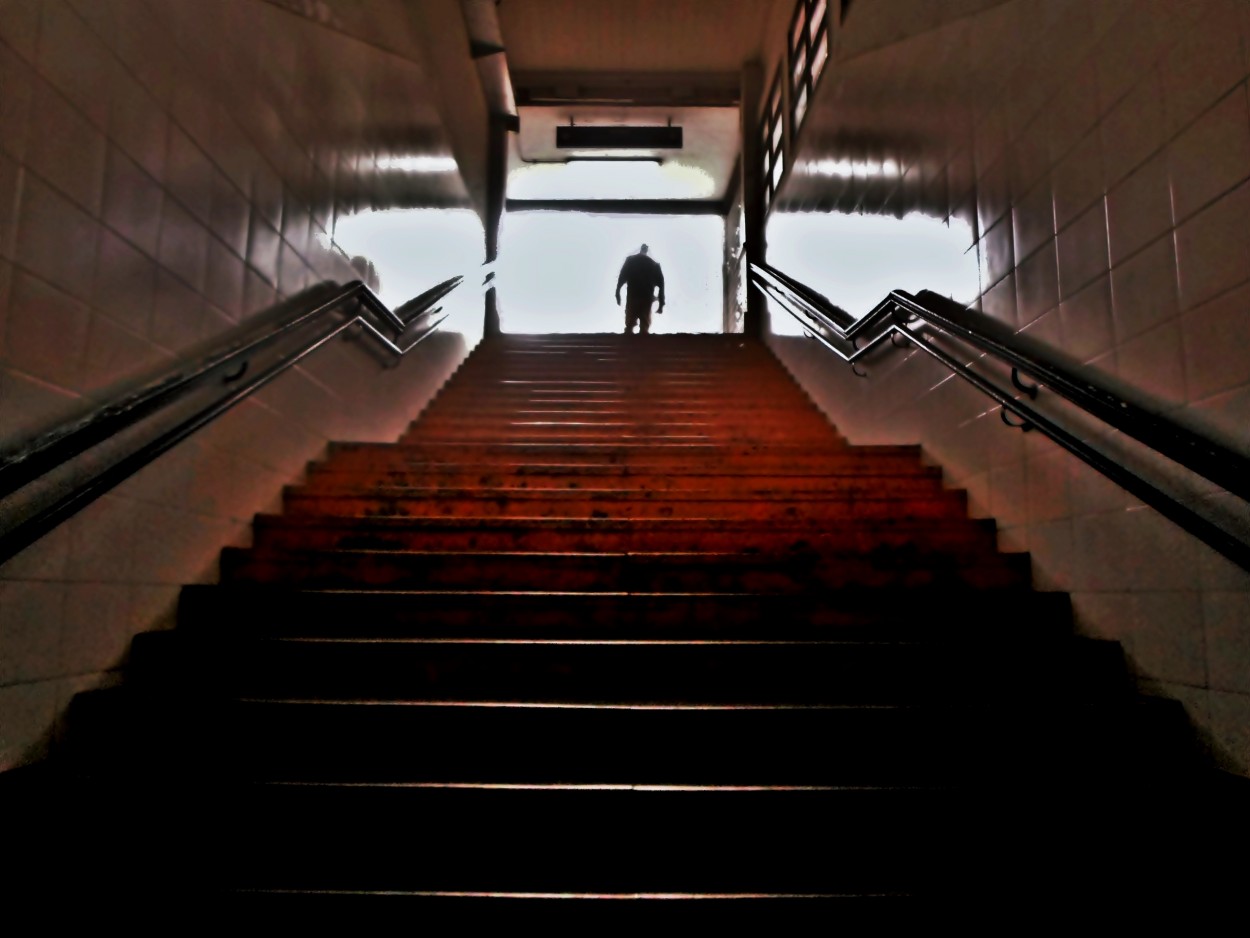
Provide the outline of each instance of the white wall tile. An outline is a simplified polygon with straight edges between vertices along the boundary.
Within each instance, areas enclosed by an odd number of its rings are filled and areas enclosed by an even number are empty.
[[[36,58],[36,66],[40,73],[66,97],[99,129],[106,128],[108,116],[108,101],[98,90],[107,87],[116,63],[102,42],[80,17],[79,13],[62,0],[44,0]]]
[[[85,391],[97,396],[112,388],[122,386],[133,380],[136,374],[159,364],[165,357],[164,352],[137,333],[115,323],[105,316],[95,315],[90,320],[82,371],[78,379],[79,386]]]
[[[1246,71],[1236,19],[1231,17],[1228,5],[1220,3],[1213,6],[1197,23],[1189,24],[1173,37],[1175,43],[1163,59],[1168,132],[1174,136],[1245,77]]]
[[[1250,206],[1250,184],[1244,184],[1176,228],[1181,308],[1187,309],[1207,301],[1240,284],[1250,277],[1250,243],[1245,222]]]
[[[1163,147],[1168,138],[1165,125],[1162,79],[1158,68],[1145,68],[1138,78],[1137,83],[1107,114],[1099,126],[1103,150],[1107,184],[1114,186]]]
[[[1065,229],[1060,232],[1057,238],[1060,297],[1065,298],[1078,292],[1109,269],[1107,222],[1104,200],[1099,201]]]
[[[992,165],[978,178],[976,187],[978,216],[981,231],[988,231],[1009,212],[1011,204],[1008,170],[1005,160],[1001,159]]]
[[[148,336],[152,342],[171,352],[183,352],[199,341],[202,335],[201,324],[204,313],[204,304],[199,293],[181,279],[165,269],[159,269],[157,275],[152,318],[148,331]]]
[[[1172,209],[1167,154],[1160,153],[1133,171],[1107,194],[1107,204],[1111,263],[1117,264],[1172,229]]]
[[[48,681],[0,687],[0,712],[5,713],[5,720],[0,729],[0,771],[42,759],[48,752],[50,728],[58,710],[58,690],[54,682]],[[5,7],[0,7],[0,17],[4,12]]]
[[[6,333],[6,352],[11,365],[29,374],[61,386],[72,388],[78,387],[78,375],[84,363],[91,315],[89,307],[39,278],[19,270],[15,275],[11,291]]]
[[[215,239],[210,239],[208,250],[208,261],[205,296],[233,319],[237,321],[243,313],[245,263],[223,243]]]
[[[1175,254],[1172,237],[1168,236],[1160,239],[1126,261],[1117,265],[1111,272],[1113,315],[1117,341],[1123,342],[1140,333],[1177,317],[1179,303]]]
[[[4,94],[0,96],[0,127],[4,127],[4,133],[0,135],[0,152],[20,161],[24,159],[29,131],[29,120],[35,77],[32,70],[7,46],[0,42],[0,87],[4,87]]]
[[[1053,180],[1055,225],[1057,229],[1062,229],[1079,216],[1104,195],[1105,188],[1101,138],[1096,128],[1085,136],[1054,170]]]
[[[1210,726],[1216,753],[1222,767],[1231,772],[1244,772],[1244,767],[1250,763],[1250,695],[1212,690],[1209,694],[1210,716]]]
[[[101,236],[93,286],[94,300],[99,309],[119,324],[137,334],[146,334],[151,316],[154,299],[157,267],[150,257],[121,237],[105,229]]]
[[[65,590],[59,673],[63,675],[82,675],[117,669],[126,660],[133,631],[132,587],[126,583],[91,582],[68,585]]]
[[[982,309],[984,313],[1009,325],[1015,325],[1017,318],[1015,276],[1009,274],[984,292],[981,298]]]
[[[978,250],[985,273],[982,279],[989,285],[998,284],[1016,265],[1015,258],[1012,225],[1004,220],[987,231],[978,244]]]
[[[164,181],[168,190],[197,220],[206,225],[211,222],[211,202],[214,167],[199,145],[177,124],[170,126]]]
[[[1047,591],[1070,591],[1073,587],[1073,523],[1068,519],[1030,525],[1028,538],[1033,562],[1034,585],[1036,589]]]
[[[81,403],[80,396],[71,390],[34,377],[17,370],[0,368],[0,439],[16,440],[51,427],[56,421],[64,419]]]
[[[1189,400],[1201,400],[1223,391],[1250,386],[1250,291],[1250,287],[1243,286],[1186,312],[1181,320]]]
[[[254,206],[251,220],[247,259],[250,267],[272,286],[278,287],[278,267],[281,245],[280,235]]]
[[[17,581],[0,582],[0,685],[42,680],[58,675],[60,662],[60,643],[63,603],[63,584],[47,581]]]
[[[36,59],[39,28],[40,11],[43,0],[6,0],[0,7],[0,38],[13,47],[16,53],[32,64]]]
[[[1031,190],[1019,200],[1012,213],[1015,249],[1020,260],[1026,258],[1055,237],[1055,226],[1051,182],[1047,177],[1037,182]]]
[[[104,164],[106,147],[104,131],[96,128],[49,84],[42,80],[35,87],[35,97],[31,104],[30,125],[30,138],[26,145],[27,161],[39,167],[39,174],[92,215],[98,215],[104,187]]]
[[[1066,75],[1059,92],[1047,106],[1048,136],[1052,165],[1058,165],[1096,123],[1099,113],[1098,87],[1095,64],[1091,58]]]
[[[1203,594],[1203,608],[1206,627],[1209,686],[1216,690],[1250,694],[1250,592],[1221,592],[1213,591]]]
[[[1111,277],[1103,277],[1061,303],[1060,314],[1062,333],[1061,346],[1065,352],[1081,361],[1087,361],[1105,352],[1114,345],[1115,337],[1112,309]]]
[[[14,258],[25,171],[21,165],[0,153],[0,257]]]
[[[207,268],[208,246],[209,236],[206,228],[175,200],[167,197],[163,203],[158,258],[164,266],[197,293],[203,292]]]
[[[1160,56],[1160,41],[1150,17],[1141,15],[1137,9],[1130,9],[1122,14],[1104,35],[1093,58],[1097,78],[1100,112],[1106,115],[1134,94],[1144,74],[1151,73]],[[1161,87],[1155,97],[1162,105]],[[1161,109],[1158,116],[1162,125],[1163,114]],[[1107,4],[1097,4],[1101,8]]]
[[[26,173],[23,181],[15,258],[23,266],[65,292],[84,301],[89,301],[101,225],[86,212],[31,173]]]
[[[158,251],[161,213],[164,191],[137,163],[115,146],[110,146],[107,157],[103,196],[103,220],[115,231],[149,256],[155,257]]]
[[[1057,305],[1059,300],[1058,270],[1054,242],[1050,242],[1016,267],[1017,307],[1017,323],[1022,326],[1034,320]]]
[[[1117,348],[1118,376],[1134,388],[1142,391],[1165,404],[1180,404],[1187,400],[1184,356],[1179,323],[1169,322],[1125,342]]]
[[[163,180],[168,138],[168,117],[157,101],[129,71],[117,70],[113,77],[113,86],[110,93],[109,138],[156,180]]]
[[[1229,391],[1219,393],[1207,398],[1192,401],[1185,416],[1213,438],[1242,451],[1250,447],[1250,385],[1242,385]]]
[[[1247,104],[1246,89],[1244,83],[1203,114],[1170,143],[1168,150],[1175,218],[1179,224],[1250,176],[1250,109]]]
[[[0,360],[7,360],[5,336],[7,329],[7,319],[13,272],[12,264],[5,260],[0,260]]]

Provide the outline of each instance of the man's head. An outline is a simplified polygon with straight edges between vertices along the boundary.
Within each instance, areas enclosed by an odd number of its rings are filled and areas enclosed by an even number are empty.
[[[649,248],[647,244],[642,244],[639,253],[646,256],[649,252]]]

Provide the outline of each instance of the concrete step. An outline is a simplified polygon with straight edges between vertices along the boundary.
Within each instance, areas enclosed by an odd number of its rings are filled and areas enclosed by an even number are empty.
[[[992,521],[974,522],[963,519],[863,522],[832,527],[821,524],[803,525],[768,522],[730,522],[717,518],[679,520],[663,519],[587,520],[576,519],[432,518],[259,515],[253,523],[255,544],[271,549],[297,549],[447,550],[582,551],[599,552],[648,550],[741,552],[830,550],[869,553],[875,550],[911,548],[921,554],[947,549],[993,551],[997,538]]]
[[[900,475],[774,476],[667,474],[601,474],[599,478],[578,474],[523,475],[486,472],[475,475],[397,472],[354,475],[316,472],[297,490],[302,494],[423,498],[437,492],[454,496],[463,493],[541,492],[550,493],[582,492],[590,495],[603,492],[629,492],[638,495],[652,494],[658,497],[686,493],[715,493],[726,498],[784,497],[789,494],[810,497],[830,497],[925,498],[944,491],[937,473]]]
[[[1000,554],[977,550],[962,555],[951,552],[924,556],[910,549],[876,551],[868,557],[853,552],[816,554],[662,553],[415,552],[354,550],[273,552],[263,549],[224,548],[221,557],[222,582],[278,583],[303,586],[454,590],[493,589],[497,590],[659,592],[739,592],[794,593],[860,586],[869,588],[962,586],[985,589],[1020,587],[1029,584],[1029,558],[1022,554]]]
[[[627,427],[607,427],[589,424],[579,426],[540,424],[516,425],[504,433],[497,428],[479,427],[467,422],[458,424],[452,421],[445,424],[418,425],[401,437],[400,445],[419,445],[425,442],[447,442],[452,443],[496,440],[502,435],[516,443],[539,442],[559,444],[640,442],[650,444],[685,443],[740,444],[765,443],[773,440],[820,443],[829,439],[824,428],[797,429],[767,426],[734,428],[703,425],[650,424],[641,421]]]
[[[648,451],[633,445],[588,444],[559,446],[496,440],[489,443],[464,444],[432,443],[413,445],[371,443],[330,443],[329,459],[340,460],[363,459],[461,459],[461,452],[471,461],[501,458],[519,460],[557,456],[566,463],[614,464],[655,463],[690,460],[692,465],[706,465],[709,459],[718,465],[726,462],[766,466],[776,463],[809,465],[859,463],[872,464],[879,460],[885,465],[900,461],[917,464],[920,459],[920,446],[851,446],[831,437],[825,444],[805,445],[772,444],[768,445],[734,444],[697,446],[688,444],[658,445]]]
[[[827,495],[808,493],[737,498],[716,492],[689,491],[665,493],[662,497],[625,490],[572,491],[480,490],[432,490],[388,497],[381,494],[333,495],[289,488],[284,494],[284,507],[288,513],[363,517],[378,516],[431,517],[585,518],[598,519],[659,518],[685,519],[719,517],[728,520],[758,520],[845,523],[858,519],[956,519],[966,517],[966,494],[961,491],[940,491],[923,498],[901,499]]]
[[[171,631],[140,634],[131,649],[130,678],[151,686],[170,681],[236,697],[311,700],[389,700],[651,704],[903,704],[979,702],[994,694],[1006,702],[1055,693],[1088,701],[1128,697],[1131,689],[1119,644],[1058,636],[1021,654],[1019,643],[861,640],[633,640],[611,641],[447,639],[253,638],[235,632],[231,638]]]
[[[1080,870],[1106,866],[1103,883],[1139,866],[1122,849],[1143,839],[1121,836],[1129,825],[1117,813],[1095,810],[1061,788],[1028,819],[1006,831],[999,819],[1018,810],[1020,797],[1014,789],[971,792],[927,789],[808,791],[638,791],[543,788],[519,791],[318,785],[226,788],[223,839],[241,845],[229,882],[242,889],[501,894],[514,896],[676,896],[757,895],[802,896],[905,895],[973,899],[986,887],[1051,881],[1050,857],[1032,856],[1009,870],[994,862],[1023,838],[1061,850],[1073,835],[1094,846],[1091,854],[1072,860]],[[381,830],[395,843],[421,843],[421,850],[377,851],[374,832]],[[958,843],[961,862],[951,863],[951,843]]]
[[[227,636],[238,630],[257,637],[328,638],[469,638],[601,640],[675,639],[790,639],[941,640],[958,643],[992,641],[1024,644],[1072,633],[1072,611],[1068,594],[1022,590],[916,589],[909,590],[856,588],[818,594],[779,596],[737,593],[653,594],[640,593],[460,592],[366,590],[308,590],[250,584],[186,586],[182,589],[178,612],[179,628]]]
[[[1140,771],[1162,769],[1151,761],[1150,737],[1158,733],[1151,704],[1119,701],[1084,704],[1050,697],[1010,705],[996,699],[967,705],[741,706],[606,705],[535,702],[318,701],[269,698],[188,701],[184,706],[154,707],[138,688],[126,694],[134,745],[151,747],[160,740],[184,740],[184,772],[218,774],[256,782],[411,784],[745,786],[930,786],[999,784],[1027,775],[1032,785],[1115,775],[1125,781]]]
[[[922,467],[918,452],[902,448],[896,451],[838,446],[819,447],[691,445],[632,445],[584,444],[580,445],[479,443],[422,444],[424,445],[381,447],[362,444],[352,447],[332,445],[327,460],[319,465],[339,472],[356,469],[417,470],[437,466],[494,466],[503,471],[541,471],[541,467],[557,465],[565,472],[581,465],[591,470],[616,468],[706,474],[714,468],[716,474],[761,474],[782,473],[835,475],[858,471],[888,473],[918,470]]]
[[[309,466],[307,483],[335,480],[390,485],[447,483],[470,481],[474,484],[508,487],[563,485],[567,486],[602,485],[605,479],[617,484],[711,488],[714,484],[737,485],[767,485],[811,488],[829,484],[830,480],[877,481],[886,484],[895,479],[941,481],[942,471],[910,460],[889,462],[882,466],[859,460],[832,462],[820,471],[805,471],[800,468],[779,466],[771,470],[746,464],[728,466],[718,465],[634,466],[537,463],[503,466],[486,463],[421,463],[392,466],[355,466],[338,461]]]

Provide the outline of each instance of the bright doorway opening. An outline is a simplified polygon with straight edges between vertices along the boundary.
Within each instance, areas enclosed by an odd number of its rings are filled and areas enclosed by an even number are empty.
[[[622,333],[625,315],[613,298],[621,264],[645,242],[664,272],[667,302],[663,315],[653,315],[651,333],[720,333],[723,319],[723,262],[724,220],[717,215],[614,215],[565,211],[530,211],[510,213],[504,219],[497,273],[502,330],[513,333]]]

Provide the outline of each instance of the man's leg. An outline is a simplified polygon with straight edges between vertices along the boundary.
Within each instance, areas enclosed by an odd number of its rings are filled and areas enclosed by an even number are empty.
[[[649,304],[645,306],[635,302],[626,304],[626,334],[632,333],[635,325],[638,324],[640,333],[646,333],[649,326]]]

